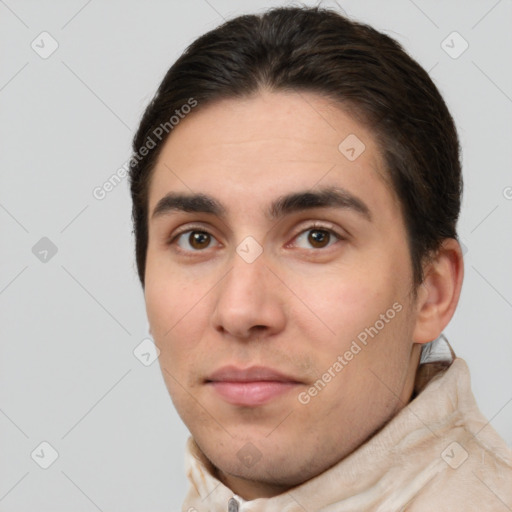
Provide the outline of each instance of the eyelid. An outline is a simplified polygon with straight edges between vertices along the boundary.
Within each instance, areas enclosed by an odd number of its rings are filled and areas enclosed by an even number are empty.
[[[168,237],[167,244],[174,244],[176,241],[182,234],[194,231],[207,233],[218,241],[216,236],[212,232],[211,228],[207,228],[203,225],[187,224],[173,233]],[[197,252],[202,252],[200,251],[194,251]],[[191,252],[190,250],[186,252]]]
[[[291,244],[292,242],[305,232],[316,229],[319,230],[326,231],[334,235],[339,240],[344,240],[348,239],[348,234],[342,234],[341,230],[337,229],[335,225],[329,222],[315,221],[305,221],[297,230],[295,235],[293,236]],[[316,252],[323,250],[321,249],[310,249]],[[287,246],[290,244],[286,244]]]
[[[187,232],[192,231],[199,231],[210,233],[209,229],[202,225],[187,224],[181,228],[178,228],[171,236],[171,241],[173,240],[180,235]]]

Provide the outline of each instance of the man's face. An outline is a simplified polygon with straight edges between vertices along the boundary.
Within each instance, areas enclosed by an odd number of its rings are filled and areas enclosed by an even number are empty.
[[[180,122],[169,137],[158,160],[149,191],[149,236],[145,282],[145,296],[151,331],[159,350],[162,372],[174,404],[202,451],[218,467],[221,478],[239,488],[248,481],[261,486],[267,496],[315,476],[347,455],[396,414],[410,396],[419,346],[412,342],[417,308],[410,300],[412,269],[402,215],[397,199],[383,179],[385,169],[372,134],[343,111],[318,95],[264,92],[249,99],[225,100],[197,110]],[[198,194],[212,198],[223,208],[216,212],[211,202],[195,201],[182,210],[185,201],[160,202],[159,213],[152,215],[156,206],[168,193],[190,196]],[[302,196],[302,201],[277,201],[290,194],[317,194],[330,188],[343,196],[337,202],[327,193],[312,204],[313,195]],[[243,373],[258,366],[269,370]]]

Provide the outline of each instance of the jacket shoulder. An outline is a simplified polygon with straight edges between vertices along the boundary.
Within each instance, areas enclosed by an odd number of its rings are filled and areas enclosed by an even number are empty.
[[[411,506],[403,509],[412,512],[424,512],[434,510],[440,512],[458,510],[477,510],[481,512],[510,512],[512,508],[512,451],[489,424],[485,429],[476,436],[466,432],[459,439],[448,444],[441,454],[442,463],[439,470],[429,483],[416,497]]]

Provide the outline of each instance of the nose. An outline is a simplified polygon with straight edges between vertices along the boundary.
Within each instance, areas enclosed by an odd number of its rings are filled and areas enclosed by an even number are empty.
[[[232,257],[230,270],[216,289],[216,303],[212,318],[213,325],[218,332],[240,339],[246,339],[274,334],[284,329],[286,319],[284,298],[286,294],[283,286],[275,274],[275,270],[270,270],[263,252],[255,261],[249,263],[236,253]]]

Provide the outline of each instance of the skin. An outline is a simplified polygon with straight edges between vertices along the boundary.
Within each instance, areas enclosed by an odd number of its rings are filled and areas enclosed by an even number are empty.
[[[216,468],[218,478],[244,499],[274,496],[317,475],[343,459],[389,421],[410,399],[422,344],[437,338],[452,316],[459,297],[463,276],[462,253],[456,240],[446,240],[435,259],[430,263],[416,301],[412,301],[412,268],[400,203],[385,179],[385,167],[371,132],[338,106],[317,94],[261,91],[249,98],[224,100],[192,111],[172,132],[160,154],[149,189],[149,237],[145,283],[145,298],[152,336],[161,352],[158,360],[173,403],[200,448]],[[244,368],[256,365],[268,366],[294,377],[300,383],[263,406],[250,407],[230,405],[204,382],[213,371],[229,363]],[[365,202],[371,213],[371,222],[353,210],[328,207],[293,213],[272,221],[264,213],[270,202],[281,195],[330,185],[342,187]],[[374,324],[397,302],[403,307],[322,390],[305,405],[298,400],[350,347],[357,335]],[[225,219],[209,214],[176,211],[150,218],[155,205],[168,192],[211,194],[228,209]],[[247,263],[235,250],[246,236],[252,236],[264,251],[253,263]],[[352,162],[337,147],[351,133],[365,143],[366,150]],[[248,468],[236,453],[250,441],[262,456],[257,463]],[[313,222],[332,227],[343,239],[323,232],[325,247],[311,239]],[[203,246],[191,245],[190,231],[176,238],[177,228],[208,232]]]

